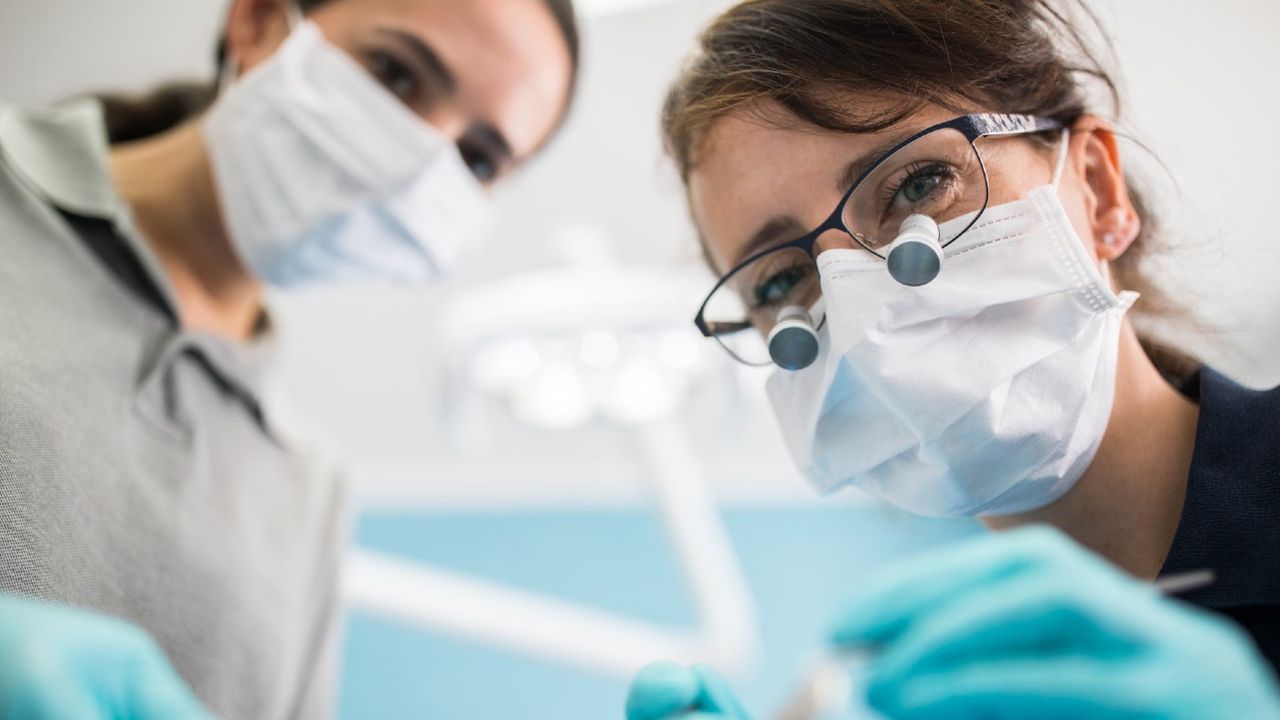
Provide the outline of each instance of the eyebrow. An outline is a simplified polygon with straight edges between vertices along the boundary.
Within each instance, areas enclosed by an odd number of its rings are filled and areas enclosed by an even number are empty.
[[[458,85],[457,77],[434,49],[417,35],[394,28],[381,27],[376,30],[381,34],[397,39],[400,43],[413,53],[419,64],[438,81],[446,93],[451,95],[456,92]]]
[[[738,253],[736,259],[726,268],[721,272],[728,272],[770,245],[775,245],[801,237],[806,231],[802,224],[794,217],[789,215],[774,216],[756,231]]]
[[[434,49],[426,42],[414,34],[394,28],[381,27],[376,30],[382,34],[394,38],[410,50],[424,69],[433,76],[447,94],[452,95],[457,92],[459,82],[456,75]],[[515,153],[509,141],[494,125],[481,121],[469,129],[466,135],[481,143],[497,156],[500,162],[510,165],[515,163]]]
[[[917,131],[912,131],[898,135],[873,148],[847,164],[838,175],[836,183],[838,192],[843,196],[861,177],[872,165],[881,160],[884,156]]]
[[[799,238],[809,231],[794,216],[774,216],[755,232],[743,247],[736,259],[725,272],[737,266],[769,245],[778,244]],[[901,143],[920,130],[914,129],[895,136],[864,153],[843,167],[836,180],[836,190],[842,197],[868,169]]]

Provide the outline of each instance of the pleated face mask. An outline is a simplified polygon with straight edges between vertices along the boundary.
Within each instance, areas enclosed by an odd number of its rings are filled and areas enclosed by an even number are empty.
[[[465,163],[456,145],[403,105],[350,56],[328,42],[312,22],[299,20],[277,53],[227,88],[206,117],[204,131],[226,227],[241,259],[255,275],[276,286],[291,287],[321,283],[425,284],[451,269],[458,256],[477,240],[487,225],[488,196]]]
[[[1027,511],[1049,504],[1066,493],[1089,467],[1106,428],[1113,401],[1118,342],[1123,316],[1138,296],[1132,293],[1115,294],[1078,237],[1058,197],[1056,176],[1053,184],[1033,189],[1023,199],[986,209],[972,228],[946,248],[944,271],[923,287],[904,286],[885,273],[884,262],[862,249],[832,249],[818,256],[826,320],[821,332],[819,358],[800,372],[776,371],[767,384],[769,395],[792,456],[811,483],[824,494],[852,485],[907,511],[930,516],[1002,515]],[[953,233],[973,218],[969,216],[947,222]]]

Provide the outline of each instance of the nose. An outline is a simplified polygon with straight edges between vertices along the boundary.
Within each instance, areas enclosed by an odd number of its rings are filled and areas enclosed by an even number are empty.
[[[849,249],[858,247],[857,243],[846,231],[833,229],[823,233],[815,240],[814,247],[814,258],[827,250],[836,249]]]

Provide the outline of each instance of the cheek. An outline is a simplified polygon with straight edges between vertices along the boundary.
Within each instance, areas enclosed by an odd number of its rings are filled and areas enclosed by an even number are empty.
[[[1043,150],[1035,149],[1008,139],[996,139],[978,147],[983,157],[989,181],[989,205],[995,206],[1020,200],[1031,190],[1051,183],[1056,155]]]
[[[993,206],[1018,200],[1029,190],[1050,183],[1056,157],[1047,154],[1041,155],[1026,154],[1021,156],[1002,157],[1002,162],[988,164],[988,170],[991,180],[991,196],[988,203]],[[1091,196],[1086,190],[1084,181],[1075,173],[1073,168],[1068,168],[1061,180],[1058,189],[1058,195],[1072,225],[1090,256],[1096,261],[1098,256],[1091,211]]]

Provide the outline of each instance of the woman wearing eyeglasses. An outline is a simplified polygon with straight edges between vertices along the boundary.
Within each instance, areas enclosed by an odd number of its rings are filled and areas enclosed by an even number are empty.
[[[874,707],[892,717],[1280,717],[1271,666],[1280,654],[1280,391],[1249,390],[1140,334],[1130,319],[1173,307],[1140,263],[1158,244],[1159,230],[1128,181],[1114,130],[1089,99],[1098,88],[1118,94],[1111,77],[1088,50],[1083,5],[1030,1],[751,0],[727,12],[704,33],[698,53],[669,93],[664,115],[667,145],[682,175],[707,258],[720,279],[697,315],[698,328],[743,363],[774,367],[766,386],[787,444],[806,477],[824,494],[854,486],[910,512],[935,516],[977,516],[992,529],[1054,525],[1075,543],[1044,530],[1019,530],[906,567],[867,592],[834,628],[836,643],[874,648],[868,693]],[[632,698],[632,716],[645,719],[702,710],[738,717],[718,684],[696,671],[657,683],[668,669],[640,678]],[[1135,581],[1193,570],[1212,570],[1214,583],[1185,596],[1201,610],[1178,607]],[[1079,544],[1128,573],[1126,577],[1077,548]]]

